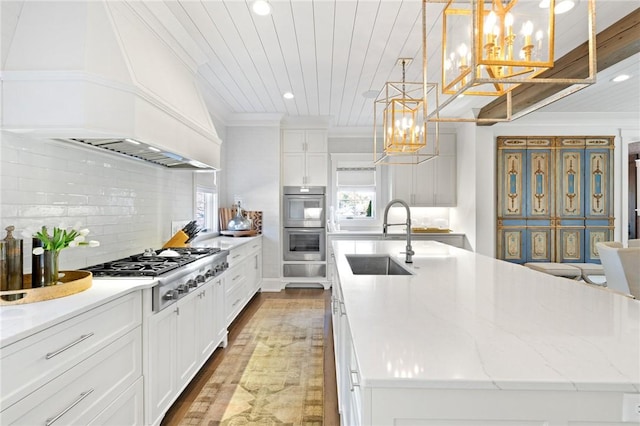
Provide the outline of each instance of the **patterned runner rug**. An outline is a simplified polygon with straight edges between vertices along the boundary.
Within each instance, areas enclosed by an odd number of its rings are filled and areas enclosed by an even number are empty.
[[[266,299],[235,340],[228,348],[228,352],[187,412],[180,424],[216,426],[262,425],[321,426],[323,422],[323,351],[324,299]]]

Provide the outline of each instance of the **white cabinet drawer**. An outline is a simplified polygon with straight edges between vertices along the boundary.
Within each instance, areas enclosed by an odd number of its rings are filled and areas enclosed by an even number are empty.
[[[137,327],[66,372],[0,413],[0,425],[68,425],[73,424],[86,425],[107,407],[142,375],[141,360],[142,342],[141,327]]]
[[[256,252],[262,249],[262,242],[261,238],[257,238],[252,241],[246,244],[246,254],[248,255]]]
[[[232,322],[244,306],[245,298],[246,300],[247,290],[245,285],[246,279],[243,275],[235,285],[231,287],[228,291],[225,291],[225,314],[227,327]]]
[[[112,341],[141,324],[141,299],[140,292],[134,292],[28,337],[2,349],[0,361],[2,365],[2,376],[0,380],[2,392],[0,403],[1,407],[8,407],[39,387],[58,376]]]
[[[111,426],[134,426],[143,424],[143,378],[141,377],[94,419],[89,424],[89,426],[96,426],[100,425]]]
[[[243,244],[243,245],[233,248],[230,252],[227,258],[228,263],[230,268],[240,263],[249,253],[247,249],[249,248],[247,244]]]
[[[246,272],[242,264],[228,269],[225,280],[225,291],[226,295],[238,286],[243,284],[246,278]]]

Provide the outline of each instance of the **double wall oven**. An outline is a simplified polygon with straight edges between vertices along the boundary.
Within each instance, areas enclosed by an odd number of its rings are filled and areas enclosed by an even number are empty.
[[[326,241],[325,218],[326,214],[325,187],[299,187],[285,186],[283,197],[283,273],[284,277],[326,277]]]

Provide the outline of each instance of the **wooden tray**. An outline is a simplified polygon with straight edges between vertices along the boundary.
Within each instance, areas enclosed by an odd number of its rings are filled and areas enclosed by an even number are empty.
[[[31,288],[31,274],[25,274],[23,280],[25,289],[4,291],[0,291],[0,305],[14,305],[31,303],[59,298],[75,294],[85,290],[92,286],[92,273],[88,271],[77,270],[75,271],[60,271],[60,275],[64,274],[57,285],[35,288]],[[16,300],[6,300],[8,295],[22,295],[22,297]]]
[[[250,230],[240,231],[234,231],[224,230],[220,231],[221,234],[227,236],[239,237],[246,236],[254,236],[258,234],[258,231],[254,229]]]
[[[411,231],[413,233],[449,233],[453,232],[449,229],[431,228],[423,228],[417,227],[419,228],[412,228]]]

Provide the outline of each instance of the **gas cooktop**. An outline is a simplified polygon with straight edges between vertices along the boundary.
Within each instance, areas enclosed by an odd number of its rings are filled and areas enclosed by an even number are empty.
[[[171,251],[172,256],[160,255],[167,250],[154,250],[150,249],[142,253],[113,261],[102,263],[82,269],[92,272],[94,277],[157,277],[202,258],[213,255],[222,251],[218,248],[196,247],[192,248],[176,248],[166,249]]]

